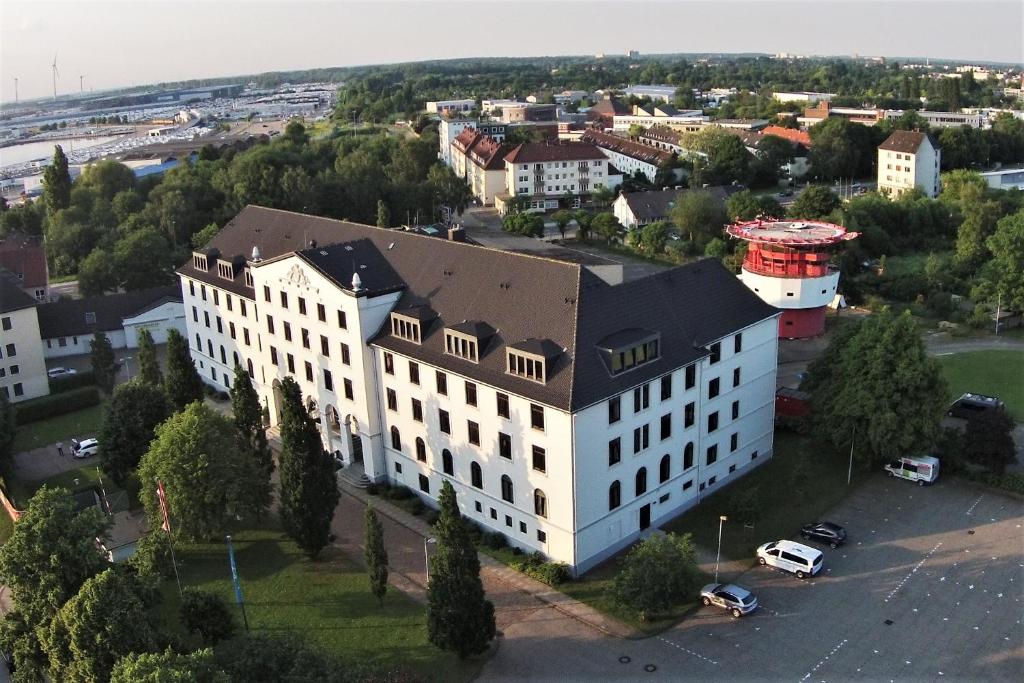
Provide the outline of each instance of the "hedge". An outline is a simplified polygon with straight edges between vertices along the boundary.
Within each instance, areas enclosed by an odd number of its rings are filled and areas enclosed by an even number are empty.
[[[49,388],[51,394],[65,393],[78,388],[92,386],[96,384],[94,371],[90,369],[81,371],[74,375],[70,375],[49,379]]]
[[[75,411],[100,404],[101,396],[98,388],[94,386],[82,387],[58,394],[45,396],[16,404],[16,412],[17,424],[22,425]]]
[[[536,580],[551,586],[556,586],[572,579],[568,565],[560,562],[548,562],[541,553],[536,552],[520,560],[509,563],[510,567],[519,571]]]
[[[1024,475],[1011,472],[1006,472],[1002,474],[984,471],[967,471],[961,474],[969,480],[989,486],[1015,494],[1024,496]]]

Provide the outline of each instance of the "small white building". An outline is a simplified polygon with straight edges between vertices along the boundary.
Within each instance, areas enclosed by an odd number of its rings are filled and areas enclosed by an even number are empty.
[[[878,168],[877,185],[879,191],[894,197],[914,188],[920,188],[928,197],[935,198],[940,192],[940,169],[941,151],[936,141],[931,136],[921,132],[899,130],[892,133],[878,148]]]
[[[1012,167],[1007,167],[992,171],[982,172],[981,175],[992,189],[1003,190],[1015,189],[1024,190],[1024,166],[1014,166]]]
[[[13,403],[49,394],[48,378],[39,336],[39,324],[37,315],[38,301],[20,288],[18,281],[8,271],[0,271],[0,392]]]
[[[917,110],[915,114],[933,128],[941,128],[965,126],[978,129],[983,128],[984,118],[980,112],[971,113]],[[902,110],[886,110],[884,116],[886,120],[899,120],[906,112]]]
[[[446,112],[459,113],[472,111],[478,107],[475,99],[456,99],[458,100],[434,101],[427,101],[426,108],[427,113],[438,114]]]
[[[625,96],[647,97],[656,101],[671,102],[674,97],[678,87],[666,84],[639,84],[626,87],[623,91]]]
[[[813,105],[819,102],[829,102],[835,95],[831,93],[800,91],[795,92],[777,92],[773,93],[773,98],[780,102],[786,103],[791,102],[805,103]]]

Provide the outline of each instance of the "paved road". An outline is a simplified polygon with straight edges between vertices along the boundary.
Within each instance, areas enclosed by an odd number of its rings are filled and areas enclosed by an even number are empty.
[[[825,572],[806,582],[767,568],[754,567],[738,579],[759,596],[761,611],[738,621],[713,608],[704,608],[661,636],[637,641],[615,640],[576,626],[550,622],[542,612],[509,627],[496,657],[483,668],[482,681],[543,680],[645,680],[649,679],[746,680],[1021,680],[1024,675],[1024,630],[1021,625],[1024,548],[1021,501],[949,480],[928,489],[880,477],[869,481],[830,514],[829,519],[848,526],[850,544],[833,552],[825,548]]]

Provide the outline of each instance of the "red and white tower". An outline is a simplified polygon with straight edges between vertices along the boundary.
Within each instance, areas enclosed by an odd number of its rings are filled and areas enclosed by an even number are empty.
[[[784,310],[780,320],[779,336],[785,338],[801,338],[815,336],[824,332],[825,308],[836,296],[840,272],[829,264],[831,247],[843,241],[856,238],[859,233],[849,232],[842,226],[818,221],[789,221],[769,219],[733,223],[725,229],[728,235],[749,242],[749,248],[742,265],[741,280],[767,303]]]

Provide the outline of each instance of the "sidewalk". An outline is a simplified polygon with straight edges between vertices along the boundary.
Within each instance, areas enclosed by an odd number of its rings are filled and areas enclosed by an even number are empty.
[[[430,537],[431,530],[424,520],[410,515],[387,501],[351,486],[346,482],[340,482],[341,498],[332,526],[336,539],[336,545],[352,557],[361,559],[363,554],[363,518],[365,505],[369,502],[381,518],[388,552],[391,583],[417,601],[426,601],[426,539]],[[483,554],[479,554],[482,581],[489,599],[494,602],[500,629],[522,620],[539,609],[552,608],[602,633],[619,638],[643,637],[636,630],[553,588],[522,574]]]

